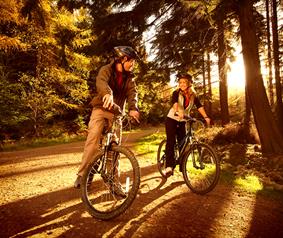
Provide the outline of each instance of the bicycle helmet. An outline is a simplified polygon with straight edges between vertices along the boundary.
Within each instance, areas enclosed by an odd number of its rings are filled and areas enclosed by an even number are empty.
[[[132,47],[128,46],[118,46],[114,47],[114,49],[115,55],[119,57],[120,58],[124,57],[125,56],[129,59],[139,59],[138,55],[137,55],[135,50]]]
[[[190,82],[193,83],[193,78],[191,74],[184,72],[186,73],[178,73],[177,75],[177,79],[180,80],[181,78],[185,78],[186,79]]]

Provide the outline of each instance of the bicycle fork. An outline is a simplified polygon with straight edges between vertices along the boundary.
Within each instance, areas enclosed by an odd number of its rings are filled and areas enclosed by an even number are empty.
[[[193,148],[191,155],[192,153],[192,160],[194,168],[198,169],[202,169],[201,170],[205,168],[203,161],[203,153],[199,147],[197,147],[197,153]],[[198,167],[197,162],[198,160],[199,165]]]

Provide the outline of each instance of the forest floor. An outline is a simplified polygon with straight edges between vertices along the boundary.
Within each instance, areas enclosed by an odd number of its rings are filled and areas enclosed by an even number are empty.
[[[110,221],[102,221],[92,218],[86,210],[80,199],[80,191],[73,188],[73,183],[76,177],[76,172],[80,162],[83,149],[83,142],[74,142],[74,143],[17,151],[0,153],[0,237],[136,237],[242,237],[283,237],[283,192],[278,192],[276,196],[260,192],[248,192],[236,186],[222,182],[209,194],[202,196],[192,193],[185,184],[182,176],[179,172],[166,180],[162,179],[153,160],[148,158],[143,154],[136,153],[141,169],[142,178],[139,193],[133,204],[124,214]],[[138,138],[158,132],[154,127],[143,131],[129,134],[126,144],[132,148]]]

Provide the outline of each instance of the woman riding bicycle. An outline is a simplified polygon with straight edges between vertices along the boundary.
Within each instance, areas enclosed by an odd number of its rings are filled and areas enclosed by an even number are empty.
[[[203,117],[208,125],[210,125],[210,119],[207,115],[203,106],[200,102],[193,87],[193,83],[192,76],[186,73],[182,74],[181,73],[177,75],[179,86],[179,88],[173,92],[172,99],[172,106],[170,109],[165,122],[166,136],[166,148],[165,152],[166,156],[166,170],[165,168],[166,177],[173,175],[173,171],[176,166],[174,156],[174,148],[176,141],[176,135],[179,144],[184,137],[186,133],[186,127],[185,129],[186,122],[184,119],[185,116],[190,114],[191,109],[195,105],[200,113]]]

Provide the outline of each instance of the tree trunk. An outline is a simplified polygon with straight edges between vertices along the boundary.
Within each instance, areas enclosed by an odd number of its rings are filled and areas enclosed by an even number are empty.
[[[239,6],[238,11],[240,23],[240,32],[242,44],[243,54],[246,72],[246,80],[248,99],[251,106],[255,122],[259,135],[262,147],[262,152],[267,155],[276,154],[283,154],[283,139],[280,133],[272,113],[264,86],[260,69],[260,65],[258,49],[258,43],[255,30],[255,25],[253,15],[253,0],[239,0]]]
[[[273,85],[272,80],[273,82],[272,71],[272,66],[271,49],[270,31],[270,25],[269,8],[269,0],[266,0],[266,12],[267,30],[267,41],[268,53],[268,61],[267,59],[268,64],[267,69],[268,67],[268,78],[269,98],[272,109],[274,106],[274,100]]]
[[[247,85],[245,88],[245,113],[244,122],[243,120],[244,128],[243,126],[245,136],[248,137],[250,133],[251,117],[251,112],[252,114],[251,108],[250,101],[249,103],[249,98],[247,92]]]
[[[279,123],[280,121],[279,125],[282,135],[283,135],[283,113],[282,92],[282,85],[280,77],[279,53],[278,29],[277,16],[277,5],[276,0],[272,0],[272,25],[273,45],[273,54],[275,71],[275,75],[276,93],[276,107],[277,119]]]
[[[207,72],[208,88],[208,115],[212,116],[212,93],[211,76],[211,68],[210,55],[208,51],[207,52]]]
[[[220,82],[219,83],[220,103],[221,113],[222,125],[228,124],[230,120],[229,116],[228,105],[228,91],[227,80],[227,76],[226,57],[227,59],[226,53],[226,49],[224,39],[224,34],[223,17],[221,17],[221,13],[217,19],[218,33],[218,61],[219,59],[218,66],[219,78]]]
[[[206,105],[207,98],[206,97],[206,83],[205,70],[206,72],[205,67],[205,59],[204,50],[202,53],[202,68],[203,84],[203,91],[204,105]]]

